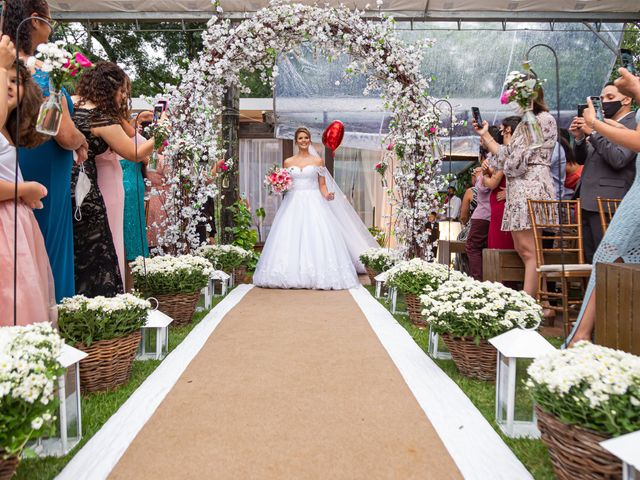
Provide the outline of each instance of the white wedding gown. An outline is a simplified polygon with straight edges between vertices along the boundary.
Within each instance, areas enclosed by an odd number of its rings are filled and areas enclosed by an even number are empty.
[[[319,188],[318,175],[329,177],[325,167],[307,166],[301,169],[297,167],[288,168],[293,180],[292,188],[285,194],[284,199],[276,215],[252,280],[256,286],[287,289],[291,288],[306,289],[339,290],[353,288],[359,284],[356,268],[359,253],[349,252],[342,227]]]

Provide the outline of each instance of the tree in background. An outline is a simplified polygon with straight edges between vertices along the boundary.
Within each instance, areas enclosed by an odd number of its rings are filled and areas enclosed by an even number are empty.
[[[92,61],[106,60],[118,63],[132,76],[132,96],[153,96],[165,91],[165,85],[176,85],[180,83],[180,70],[186,68],[202,49],[202,41],[201,34],[205,24],[201,23],[146,23],[142,24],[120,23],[63,23],[57,33],[57,39],[61,38],[79,47]],[[246,85],[252,89],[251,97],[268,97],[272,95],[269,87],[262,84],[255,75],[247,75]]]

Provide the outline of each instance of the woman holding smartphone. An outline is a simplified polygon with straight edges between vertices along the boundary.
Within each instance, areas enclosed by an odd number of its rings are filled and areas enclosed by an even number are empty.
[[[595,286],[596,264],[613,262],[640,263],[640,215],[638,215],[638,206],[640,202],[640,154],[636,158],[636,174],[634,182],[625,196],[612,219],[601,242],[594,255],[593,262],[594,267],[591,276],[580,314],[573,330],[567,339],[566,344],[570,346],[581,340],[591,340],[595,323],[595,296],[593,290]],[[588,98],[588,105],[583,114],[585,122],[593,130],[619,145],[640,153],[640,111],[636,112],[636,117],[639,122],[637,130],[630,130],[614,121],[609,119],[602,121],[598,119],[592,101]],[[620,92],[640,102],[640,78],[633,75],[626,69],[622,68],[618,70],[622,76],[614,82]]]
[[[106,207],[102,193],[99,188],[95,188],[98,184],[96,157],[110,149],[123,158],[133,160],[144,159],[150,155],[153,149],[153,139],[136,145],[122,127],[122,103],[127,94],[127,77],[124,71],[113,62],[98,62],[93,69],[89,70],[81,78],[76,89],[74,120],[77,127],[86,137],[89,147],[88,159],[84,165],[85,172],[93,186],[79,207],[74,194],[72,201],[76,216],[74,223],[75,279],[77,293],[92,297],[100,295],[110,297],[123,292],[123,282],[112,234],[109,227]],[[79,168],[75,166],[72,176],[72,191],[74,191],[80,174]]]
[[[499,145],[488,132],[489,124],[484,120],[480,126],[473,120],[474,130],[482,137],[486,149],[494,155],[494,164],[497,170],[502,170],[507,179],[506,198],[501,230],[511,232],[514,242],[514,247],[525,265],[524,291],[536,299],[538,293],[534,235],[528,209],[528,200],[553,200],[556,196],[550,168],[552,154],[557,141],[557,128],[555,119],[549,112],[544,100],[544,92],[540,87],[533,103],[533,111],[540,125],[543,135],[543,143],[540,148],[530,149],[527,142],[526,125],[521,122],[516,128],[508,145]],[[491,174],[493,170],[485,163],[483,167],[486,173]]]

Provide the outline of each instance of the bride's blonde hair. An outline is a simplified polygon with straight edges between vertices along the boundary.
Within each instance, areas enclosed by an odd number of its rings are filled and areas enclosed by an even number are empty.
[[[298,127],[294,134],[294,140],[297,144],[297,138],[300,133],[306,133],[309,137],[310,141],[311,139],[311,133],[309,129],[305,127]]]

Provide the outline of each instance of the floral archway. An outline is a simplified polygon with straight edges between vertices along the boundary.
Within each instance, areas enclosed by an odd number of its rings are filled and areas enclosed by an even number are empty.
[[[203,37],[205,52],[184,74],[182,84],[172,92],[173,129],[167,153],[176,170],[167,200],[169,213],[168,230],[162,242],[185,252],[197,246],[195,227],[199,219],[197,206],[216,191],[206,179],[206,161],[223,157],[222,134],[223,99],[229,87],[237,87],[244,91],[240,76],[242,71],[259,72],[263,81],[272,83],[278,74],[275,64],[276,53],[293,52],[304,42],[309,42],[316,50],[332,56],[348,54],[353,60],[346,70],[347,75],[363,73],[369,76],[365,92],[381,90],[385,107],[391,114],[390,130],[385,142],[384,162],[392,167],[395,222],[394,233],[408,256],[423,256],[427,247],[427,214],[440,207],[436,195],[442,184],[439,175],[441,163],[437,135],[441,132],[438,112],[428,94],[429,82],[420,73],[424,50],[432,44],[428,40],[409,46],[395,36],[393,18],[383,15],[378,21],[366,20],[363,12],[342,6],[334,7],[312,6],[273,0],[269,7],[259,11],[252,17],[236,24],[220,18],[221,8],[209,22]]]

